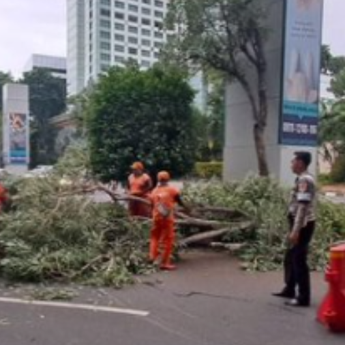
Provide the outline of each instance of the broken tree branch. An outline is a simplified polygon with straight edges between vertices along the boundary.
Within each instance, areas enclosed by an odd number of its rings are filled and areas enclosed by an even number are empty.
[[[226,234],[226,233],[243,230],[247,230],[251,228],[253,226],[252,222],[241,222],[243,223],[229,225],[225,228],[214,230],[193,235],[188,237],[184,239],[179,242],[179,246],[187,246],[193,243],[194,243],[214,238],[219,237]]]

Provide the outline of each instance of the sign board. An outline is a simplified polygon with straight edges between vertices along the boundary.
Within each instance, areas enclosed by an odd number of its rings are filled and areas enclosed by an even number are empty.
[[[281,115],[279,134],[279,143],[283,145],[312,146],[317,146],[317,131],[319,112],[319,93],[322,28],[323,0],[285,0],[285,22],[283,62]]]
[[[29,158],[29,121],[27,114],[13,112],[9,114],[8,125],[9,123],[9,152],[8,163],[15,165],[27,165]]]

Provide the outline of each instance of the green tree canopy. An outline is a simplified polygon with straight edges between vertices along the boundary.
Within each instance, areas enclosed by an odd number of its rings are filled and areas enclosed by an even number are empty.
[[[332,157],[332,155],[329,151],[329,147],[339,153],[345,154],[345,101],[341,99],[334,103],[330,105],[324,104],[322,106],[322,115],[319,124],[319,134],[318,132],[319,142],[320,146],[322,146],[324,150],[325,158],[328,159]]]
[[[35,69],[24,74],[20,82],[29,85],[30,116],[33,118],[32,129],[32,138],[31,142],[32,156],[32,165],[41,164],[51,164],[54,160],[54,138],[55,140],[54,130],[49,122],[51,118],[62,113],[66,107],[66,81],[60,78],[55,77],[48,71],[40,69]]]
[[[128,174],[130,165],[137,160],[141,160],[152,174],[156,174],[158,170],[165,169],[170,171],[175,178],[191,171],[194,163],[195,150],[194,146],[192,104],[194,93],[183,75],[177,69],[156,67],[142,72],[137,66],[129,66],[125,68],[114,67],[109,70],[107,75],[101,77],[90,100],[90,109],[86,123],[91,155],[91,164],[94,172],[106,181],[113,179],[124,182]]]
[[[265,25],[265,20],[269,7],[264,6],[262,1],[252,0],[173,0],[170,5],[167,17],[167,29],[175,29],[176,35],[169,42],[161,58],[169,63],[173,58],[178,65],[198,66],[202,69],[212,69],[222,74],[226,80],[235,80],[242,86],[247,96],[252,110],[253,128],[253,133],[258,163],[258,170],[261,176],[269,176],[269,169],[266,152],[264,134],[267,123],[268,110],[267,105],[267,86],[266,80],[267,64],[264,49],[264,44],[268,31]],[[253,73],[257,78],[256,86],[251,82]]]
[[[0,71],[0,113],[2,113],[3,101],[3,94],[2,89],[4,84],[5,85],[7,83],[12,82],[14,81],[12,75],[9,73],[7,73]]]
[[[332,55],[330,50],[330,46],[328,45],[323,44],[321,47],[321,71],[322,73],[326,73],[329,71],[332,58]]]
[[[344,97],[345,95],[345,67],[344,69],[339,72],[339,73],[335,75],[331,81],[331,90],[336,97],[339,98]]]

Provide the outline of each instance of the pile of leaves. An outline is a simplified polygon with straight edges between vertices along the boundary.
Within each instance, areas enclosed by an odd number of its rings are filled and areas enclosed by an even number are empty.
[[[0,214],[0,276],[8,280],[28,282],[56,281],[119,287],[132,282],[135,275],[152,272],[153,268],[147,261],[147,255],[150,221],[134,220],[128,217],[127,210],[114,198],[112,203],[95,203],[90,194],[97,185],[94,179],[84,179],[88,172],[86,164],[88,160],[86,146],[68,150],[65,156],[53,173],[47,176],[24,179],[8,178],[4,181],[13,198],[9,210]],[[184,198],[193,207],[190,215],[180,215],[177,222],[179,229],[179,244],[186,246],[204,241],[217,240],[224,244],[243,244],[237,252],[245,269],[266,271],[281,268],[285,250],[288,230],[286,216],[289,191],[282,188],[274,180],[250,176],[241,182],[223,183],[217,180],[189,182],[183,190]],[[318,208],[318,224],[311,252],[311,265],[313,269],[323,269],[327,263],[330,244],[345,238],[345,210],[343,206],[320,200]],[[80,153],[78,161],[73,159],[75,149]],[[67,178],[68,183],[61,183],[62,179]]]
[[[49,280],[65,282],[70,281],[99,285],[108,285],[119,287],[133,281],[133,275],[147,272],[152,269],[146,262],[147,250],[148,228],[147,224],[133,221],[128,218],[126,211],[122,206],[114,204],[102,204],[93,202],[91,198],[83,194],[82,186],[75,182],[68,185],[61,185],[61,175],[53,174],[47,177],[22,179],[15,182],[11,181],[12,191],[17,191],[13,197],[12,210],[1,214],[0,219],[0,246],[1,250],[0,273],[4,279],[28,282],[39,282]]]
[[[231,232],[222,238],[223,242],[244,244],[238,252],[244,269],[266,271],[281,268],[286,248],[288,231],[287,214],[289,195],[289,191],[280,187],[276,181],[266,178],[261,178],[254,176],[248,176],[244,181],[225,184],[217,180],[212,180],[208,182],[196,182],[188,184],[184,191],[185,198],[194,204],[233,208],[240,211],[253,221],[253,231],[245,231]],[[345,209],[343,205],[337,205],[325,200],[319,200],[317,213],[318,219],[316,232],[311,246],[310,257],[311,269],[323,270],[328,261],[328,255],[330,246],[337,241],[345,239]]]

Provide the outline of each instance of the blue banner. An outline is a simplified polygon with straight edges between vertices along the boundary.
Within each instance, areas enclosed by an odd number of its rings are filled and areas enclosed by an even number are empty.
[[[285,30],[284,45],[283,68],[283,88],[281,118],[279,136],[279,142],[284,145],[317,146],[317,129],[319,113],[319,95],[322,22],[323,0],[286,0],[285,17]]]

